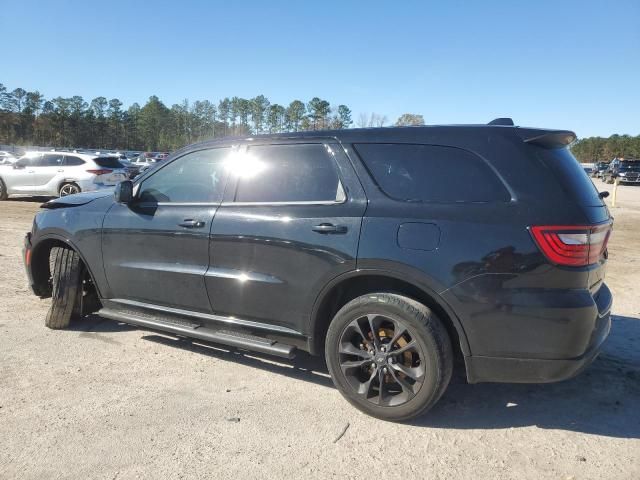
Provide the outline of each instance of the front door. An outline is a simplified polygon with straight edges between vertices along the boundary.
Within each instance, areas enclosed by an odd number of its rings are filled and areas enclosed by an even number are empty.
[[[4,180],[9,194],[28,194],[32,193],[34,182],[34,164],[37,158],[31,157],[23,157],[16,162],[13,166],[13,170],[8,174]]]
[[[240,322],[251,321],[307,333],[311,307],[319,292],[332,278],[355,268],[360,227],[366,204],[364,193],[344,152],[338,144],[319,141],[314,143],[274,144],[250,146],[236,155],[225,199],[214,219],[211,238],[210,267],[204,277],[214,313]]]
[[[110,291],[110,300],[164,306],[207,313],[211,310],[203,277],[209,265],[209,236],[211,225],[223,195],[227,176],[223,163],[230,148],[219,148],[190,152],[163,166],[135,187],[135,201],[128,205],[116,204],[107,212],[103,227],[103,260]]]

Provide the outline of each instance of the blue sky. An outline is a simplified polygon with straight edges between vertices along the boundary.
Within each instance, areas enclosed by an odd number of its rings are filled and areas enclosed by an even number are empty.
[[[376,112],[394,120],[404,112],[422,113],[427,123],[484,123],[497,116],[510,116],[520,125],[575,129],[579,136],[622,134],[640,135],[640,1],[432,1],[271,1],[267,2],[195,1],[57,1],[0,0],[0,32],[3,44],[0,80],[7,88],[37,89],[47,97],[81,95],[88,100],[99,95],[119,98],[127,105],[135,101],[143,104],[152,93],[169,105],[187,98],[217,100],[226,96],[252,97],[264,93],[271,101],[285,104],[296,98],[306,101],[317,95],[335,104],[348,104],[355,120],[361,112]]]

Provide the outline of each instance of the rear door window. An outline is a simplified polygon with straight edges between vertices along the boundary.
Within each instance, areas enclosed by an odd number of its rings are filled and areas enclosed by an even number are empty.
[[[240,167],[235,202],[284,203],[307,202],[333,202],[345,200],[338,174],[336,162],[330,150],[324,144],[292,144],[290,145],[264,145],[249,147],[244,160],[240,154],[237,165],[241,167],[242,161],[251,166],[251,171]],[[234,171],[233,164],[230,169]]]
[[[61,154],[45,154],[40,157],[36,157],[34,160],[33,166],[44,167],[51,167],[62,166],[64,156]]]
[[[385,194],[393,199],[410,202],[454,203],[507,202],[511,199],[509,193],[502,182],[484,160],[472,153],[458,148],[428,145],[404,144],[356,144],[354,147],[379,187]]]

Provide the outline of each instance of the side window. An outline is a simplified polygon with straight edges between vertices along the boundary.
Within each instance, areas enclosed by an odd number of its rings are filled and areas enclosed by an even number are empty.
[[[139,197],[140,201],[156,203],[161,202],[184,203],[216,203],[222,200],[226,176],[226,161],[230,148],[219,148],[197,151],[184,155],[156,172],[141,184]]]
[[[377,184],[386,195],[397,200],[415,202],[454,203],[495,202],[509,202],[510,196],[504,185],[482,158],[472,153],[458,148],[427,145],[401,144],[355,144],[355,148]]]
[[[21,157],[16,163],[17,166],[23,168],[29,167],[34,165],[34,159],[31,157]]]
[[[250,175],[239,175],[235,202],[315,202],[340,201],[345,198],[338,176],[336,163],[330,151],[323,144],[294,144],[292,145],[267,145],[250,147],[246,154],[254,168]]]
[[[33,166],[44,167],[50,167],[61,166],[63,161],[63,155],[59,154],[44,154],[40,157],[36,157],[34,160]]]
[[[86,162],[85,161],[78,157],[72,156],[65,156],[64,161],[64,165],[67,166],[75,166],[82,165]]]

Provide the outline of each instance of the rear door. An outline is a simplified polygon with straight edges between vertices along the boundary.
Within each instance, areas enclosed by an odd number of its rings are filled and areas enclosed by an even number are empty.
[[[47,153],[35,159],[34,168],[33,185],[38,189],[43,189],[57,176],[62,175],[63,169],[63,163],[64,155],[61,153]]]
[[[241,323],[246,320],[292,329],[298,332],[307,333],[311,308],[321,289],[333,278],[356,267],[356,256],[362,218],[366,204],[363,190],[341,146],[335,143],[319,141],[311,143],[251,145],[238,153],[233,163],[228,194],[214,219],[210,244],[210,266],[204,278],[214,313]]]
[[[104,267],[110,289],[109,299],[120,303],[141,306],[162,306],[206,313],[211,311],[203,277],[209,265],[209,234],[212,221],[222,198],[226,182],[225,157],[229,152],[228,148],[200,150],[188,153],[157,170],[136,186],[136,200],[130,204],[114,204],[104,219],[102,248]]]

